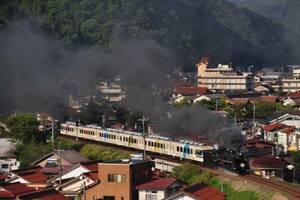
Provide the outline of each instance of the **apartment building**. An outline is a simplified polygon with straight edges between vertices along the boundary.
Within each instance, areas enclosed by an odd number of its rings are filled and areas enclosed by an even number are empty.
[[[300,90],[300,78],[294,77],[290,78],[283,78],[281,81],[281,87],[283,92],[287,92],[288,93],[292,92],[296,92]]]
[[[254,86],[254,78],[252,74],[246,73],[241,73],[235,72],[231,66],[229,65],[225,65],[219,64],[218,67],[214,68],[210,68],[208,67],[210,58],[205,57],[207,58],[202,58],[201,62],[200,63],[196,65],[198,70],[198,87],[205,87],[209,89],[210,90],[218,92],[233,91],[249,91],[253,90]]]

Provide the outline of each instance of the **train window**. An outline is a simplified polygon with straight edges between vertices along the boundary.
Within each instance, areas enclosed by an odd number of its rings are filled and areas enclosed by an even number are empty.
[[[151,146],[150,141],[148,142],[148,146]]]
[[[180,152],[183,152],[183,148],[181,146],[180,148]]]
[[[190,149],[190,154],[193,154],[193,149]]]
[[[195,154],[198,156],[202,156],[203,154],[204,153],[200,150],[195,150]]]
[[[137,140],[135,139],[133,139],[135,144],[136,142],[137,144]]]
[[[178,153],[180,151],[178,145],[177,148]]]
[[[114,139],[116,139],[116,135],[114,135]]]
[[[120,141],[122,141],[122,136],[120,136]]]

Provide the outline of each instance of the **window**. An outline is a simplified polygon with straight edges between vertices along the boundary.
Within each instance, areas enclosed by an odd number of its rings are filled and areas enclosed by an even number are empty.
[[[144,199],[149,200],[157,200],[158,198],[157,199],[157,194],[153,193],[146,193],[146,198]]]
[[[108,174],[108,182],[113,182],[124,183],[125,181],[125,175],[123,174]]]
[[[105,196],[104,195],[103,200],[115,200],[115,197],[113,196]]]
[[[7,164],[2,164],[2,169],[8,169],[9,167],[9,165]]]
[[[178,153],[180,151],[178,145],[177,148]]]

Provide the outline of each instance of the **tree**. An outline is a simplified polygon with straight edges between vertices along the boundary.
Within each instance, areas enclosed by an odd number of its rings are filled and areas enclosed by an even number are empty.
[[[300,151],[296,151],[298,152],[293,152],[291,157],[293,161],[296,168],[299,169],[300,169]]]
[[[11,116],[8,121],[8,128],[10,129],[11,133],[11,137],[14,141],[18,143],[27,144],[33,142],[39,142],[39,135],[38,126],[39,124],[37,120],[35,115],[31,113],[23,113],[25,114],[20,114],[15,116]]]

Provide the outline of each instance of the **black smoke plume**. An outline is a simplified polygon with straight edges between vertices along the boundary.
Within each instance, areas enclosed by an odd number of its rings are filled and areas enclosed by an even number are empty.
[[[118,47],[112,50],[108,51],[95,46],[72,50],[65,48],[55,40],[35,30],[26,23],[17,23],[12,25],[5,30],[0,32],[0,64],[1,72],[0,76],[1,86],[0,108],[1,112],[16,110],[25,111],[43,111],[60,114],[67,108],[68,95],[76,91],[70,83],[76,83],[79,87],[86,86],[80,89],[88,95],[97,83],[97,78],[102,76],[111,78],[120,74],[127,93],[124,105],[143,112],[151,119],[158,121],[158,127],[155,131],[160,131],[169,135],[179,136],[200,135],[207,137],[210,141],[217,142],[227,145],[231,143],[231,138],[241,137],[241,131],[227,120],[209,111],[198,108],[189,108],[175,109],[169,106],[160,96],[156,95],[155,88],[169,87],[168,76],[173,70],[175,65],[173,56],[168,50],[151,39],[139,41],[135,40],[122,41]]]

